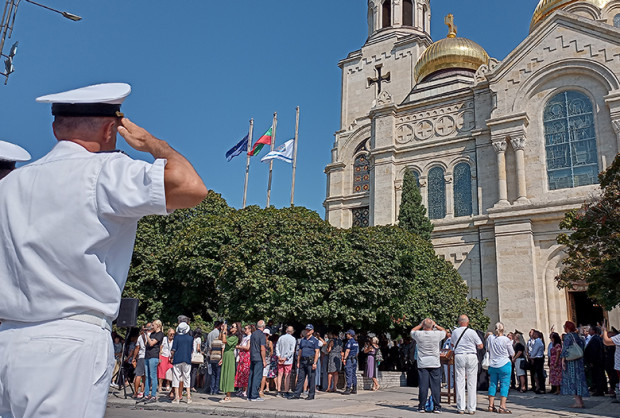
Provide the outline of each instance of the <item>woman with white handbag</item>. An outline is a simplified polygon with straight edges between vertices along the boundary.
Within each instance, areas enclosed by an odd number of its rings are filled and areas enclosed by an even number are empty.
[[[487,338],[487,351],[483,365],[487,364],[489,375],[489,387],[488,392],[489,404],[488,411],[506,414],[511,414],[506,405],[508,393],[510,388],[510,382],[512,366],[511,359],[515,353],[511,342],[504,334],[504,325],[500,322],[496,322],[494,333]],[[497,409],[495,406],[495,399],[498,389],[498,385],[500,394],[500,405]]]
[[[575,399],[575,403],[570,408],[584,408],[583,397],[590,397],[586,380],[583,356],[584,353],[585,343],[576,331],[576,327],[573,322],[567,321],[564,325],[563,349],[561,354],[563,371],[562,376],[561,395],[573,395]]]

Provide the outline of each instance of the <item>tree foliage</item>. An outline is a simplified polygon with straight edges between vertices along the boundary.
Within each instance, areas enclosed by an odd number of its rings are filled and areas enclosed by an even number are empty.
[[[405,329],[429,315],[440,324],[453,325],[460,313],[470,314],[473,324],[485,329],[489,321],[483,314],[484,302],[467,299],[467,287],[452,265],[436,256],[430,243],[398,227],[355,228],[348,230],[334,228],[316,213],[302,207],[261,209],[255,206],[240,210],[231,209],[220,196],[213,193],[196,209],[177,211],[169,217],[148,217],[140,222],[126,295],[140,298],[143,318],[159,317],[171,323],[179,313],[211,319],[223,316],[231,320],[252,321],[262,318],[286,323],[301,324],[307,321],[336,328],[351,326],[379,332]]]
[[[592,202],[584,204],[581,209],[568,212],[560,225],[561,229],[571,230],[572,234],[560,234],[557,239],[558,243],[565,245],[568,256],[563,262],[565,268],[557,278],[559,288],[572,287],[578,284],[588,284],[588,295],[609,311],[620,304],[620,153],[613,163],[607,170],[599,175],[599,179],[602,191],[601,195]]]
[[[400,227],[405,229],[412,233],[417,234],[421,238],[430,241],[433,229],[433,225],[426,215],[426,209],[422,203],[422,199],[418,185],[415,177],[410,170],[406,170],[404,175],[401,201],[398,220]]]

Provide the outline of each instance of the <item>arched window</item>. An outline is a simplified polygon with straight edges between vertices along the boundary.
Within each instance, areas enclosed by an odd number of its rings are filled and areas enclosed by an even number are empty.
[[[551,190],[583,186],[597,183],[597,177],[599,172],[593,111],[593,107],[589,98],[582,93],[575,91],[567,91],[555,95],[547,104],[544,111],[544,119],[546,159],[549,188]]]
[[[428,213],[430,219],[441,219],[446,217],[446,197],[444,171],[442,167],[434,167],[429,171],[428,178]]]
[[[418,188],[420,188],[420,180],[419,178],[420,176],[418,172],[412,169],[410,169],[411,175],[412,173],[416,181]]]
[[[454,197],[454,217],[468,216],[472,215],[473,211],[472,200],[472,194],[471,171],[469,164],[465,163],[459,163],[454,169],[453,195]]]
[[[374,31],[374,11],[372,7],[369,7],[368,14],[368,23],[369,37]]]
[[[382,5],[382,28],[386,28],[391,26],[391,0],[385,0]]]
[[[614,16],[613,23],[614,27],[620,28],[620,13]]]
[[[413,26],[413,0],[404,0],[403,2],[403,6],[402,13],[403,11],[402,21],[404,26]]]
[[[361,193],[368,192],[370,187],[370,173],[368,160],[366,155],[362,154],[355,158],[354,165],[354,170],[353,189],[354,193]]]

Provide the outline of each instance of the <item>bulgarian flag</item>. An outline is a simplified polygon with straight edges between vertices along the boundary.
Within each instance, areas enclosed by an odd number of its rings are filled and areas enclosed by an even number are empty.
[[[262,149],[264,145],[271,145],[272,137],[272,133],[273,127],[271,127],[267,132],[256,141],[252,149],[248,154],[249,156],[253,156],[259,154]]]

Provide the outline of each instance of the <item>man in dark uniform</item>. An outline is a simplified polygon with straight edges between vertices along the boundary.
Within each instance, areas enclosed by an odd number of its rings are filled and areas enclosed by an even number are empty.
[[[309,394],[306,400],[312,400],[315,398],[316,374],[317,364],[319,357],[319,340],[313,336],[314,330],[313,325],[309,324],[305,327],[306,333],[306,337],[301,339],[299,345],[297,363],[297,369],[298,373],[296,389],[295,392],[289,399],[300,399],[306,377],[308,377],[309,382],[308,383]]]
[[[357,374],[358,363],[357,358],[359,351],[359,347],[358,343],[355,339],[355,331],[351,329],[346,334],[347,342],[345,346],[345,350],[343,356],[343,363],[345,368],[347,388],[343,394],[347,395],[352,394],[357,394]]]

